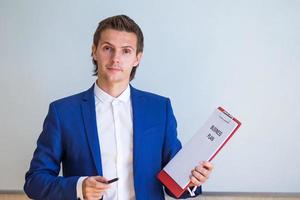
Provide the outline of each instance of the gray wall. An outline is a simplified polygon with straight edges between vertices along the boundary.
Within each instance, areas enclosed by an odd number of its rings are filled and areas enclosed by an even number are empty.
[[[186,143],[217,106],[222,106],[243,122],[242,127],[214,161],[215,169],[210,179],[203,188],[207,191],[256,192],[300,192],[299,122],[300,116],[299,41],[300,1],[282,0],[216,1],[112,1],[76,1],[60,0],[52,1],[26,0],[0,0],[0,90],[1,108],[0,121],[0,190],[21,190],[26,172],[50,102],[56,99],[76,93],[86,89],[94,82],[90,54],[92,35],[100,19],[113,15],[123,13],[133,17],[143,30],[145,37],[145,52],[135,80],[131,83],[136,87],[170,97],[177,117],[179,136],[183,143]]]

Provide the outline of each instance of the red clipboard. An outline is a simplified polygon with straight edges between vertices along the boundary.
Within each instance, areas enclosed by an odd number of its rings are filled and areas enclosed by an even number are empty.
[[[166,188],[167,188],[178,198],[185,192],[188,186],[189,182],[188,181],[185,187],[180,186],[177,182],[179,182],[175,180],[172,177],[165,168],[167,168],[166,167],[160,171],[157,176],[157,177],[163,184]],[[215,157],[225,145],[232,137],[240,127],[241,126],[241,122],[227,112],[224,108],[220,107],[218,107],[215,112],[218,111],[218,112],[223,114],[233,121],[236,125],[234,129],[228,133],[226,139],[222,140],[220,144],[214,151],[206,160],[208,161],[212,161]],[[171,161],[178,155],[176,153],[175,157],[166,165],[168,166]],[[178,153],[183,150],[184,152],[185,147],[183,147],[183,149],[178,152]],[[198,160],[194,167],[195,167],[197,163],[202,160]],[[203,135],[205,134],[201,133],[199,133]],[[191,168],[188,172],[192,169],[194,168]],[[193,140],[194,136],[193,138],[190,140]],[[197,135],[198,133],[194,134]],[[186,143],[189,144],[189,143],[190,142]]]

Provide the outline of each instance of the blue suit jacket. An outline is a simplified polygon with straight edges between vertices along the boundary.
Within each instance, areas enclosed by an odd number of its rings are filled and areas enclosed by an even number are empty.
[[[48,113],[44,122],[43,130],[38,139],[37,146],[32,159],[29,170],[26,174],[25,181],[24,190],[30,198],[39,199],[76,199],[76,185],[77,181],[80,176],[93,176],[98,175],[102,176],[101,154],[99,146],[96,119],[94,93],[93,85],[89,90],[54,102],[50,104]],[[169,99],[156,95],[138,90],[131,87],[131,95],[133,114],[133,159],[134,181],[135,194],[137,200],[159,200],[164,199],[164,193],[162,184],[157,180],[156,176],[159,172],[181,148],[181,144],[177,137],[176,122]],[[61,164],[62,168],[63,176],[58,176]],[[196,192],[201,194],[201,187]],[[182,197],[190,197],[187,193]]]

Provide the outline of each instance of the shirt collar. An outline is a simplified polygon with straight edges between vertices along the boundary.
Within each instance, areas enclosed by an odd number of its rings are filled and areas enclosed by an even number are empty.
[[[122,102],[126,102],[130,99],[130,95],[131,91],[129,85],[127,87],[118,97],[114,97],[110,95],[100,88],[97,84],[97,82],[95,82],[94,87],[94,93],[97,98],[102,102],[111,102],[117,100]]]

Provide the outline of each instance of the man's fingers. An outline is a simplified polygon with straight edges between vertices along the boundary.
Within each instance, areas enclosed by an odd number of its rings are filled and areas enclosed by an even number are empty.
[[[94,199],[97,200],[101,199],[103,195],[102,193],[88,193],[85,199],[90,200]]]
[[[105,190],[111,187],[110,186],[110,185],[106,183],[98,182],[96,182],[95,186],[94,184],[95,188],[96,189]]]
[[[199,186],[204,182],[202,182],[193,176],[192,177],[191,175],[190,180],[193,186]]]
[[[191,185],[198,186],[199,186],[206,182],[213,169],[213,164],[207,161],[203,161],[205,162],[198,163],[200,164],[194,168],[191,172],[192,175],[190,177]]]
[[[201,169],[203,170],[199,171],[195,169],[193,170],[192,171],[192,175],[197,179],[202,182],[206,180],[207,179],[208,179],[209,174],[206,172],[202,172],[206,170]]]
[[[87,186],[94,189],[102,191],[107,189],[111,186],[105,182],[107,182],[107,179],[106,179],[102,177],[96,176],[94,177],[88,177],[88,179],[86,183]]]
[[[203,167],[199,166],[195,167],[195,168],[196,169],[192,170],[198,173],[207,178],[209,177],[210,171],[207,169]]]
[[[213,164],[211,162],[205,161],[199,164],[202,164],[203,167],[210,171],[214,170],[213,169]]]
[[[95,176],[94,179],[98,182],[107,183],[108,180],[105,178],[101,176]]]
[[[97,200],[101,199],[105,191],[109,188],[110,188],[110,185],[106,183],[107,181],[104,177],[96,176],[91,176],[93,177],[89,177],[84,180],[82,186],[82,190],[84,199],[97,199]]]
[[[196,169],[192,170],[191,174],[192,173],[191,177],[190,175],[190,180],[192,184],[192,185],[196,186],[200,186],[201,185],[206,181],[208,177],[205,177],[202,173],[198,172]]]

